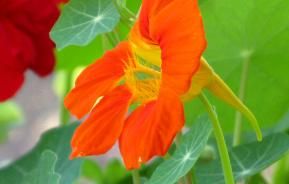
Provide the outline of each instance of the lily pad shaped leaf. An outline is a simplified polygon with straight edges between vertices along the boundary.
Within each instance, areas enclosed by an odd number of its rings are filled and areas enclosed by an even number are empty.
[[[259,122],[262,128],[272,128],[279,119],[288,111],[289,105],[289,82],[288,77],[289,69],[288,65],[289,57],[289,4],[287,0],[201,0],[199,2],[203,17],[208,45],[204,56],[216,71],[232,89],[236,94],[240,95],[243,101],[255,115]],[[212,102],[218,110],[219,117],[225,131],[230,132],[234,130],[235,111],[219,99],[212,98]],[[194,113],[187,113],[187,123],[195,119],[194,115],[201,111],[195,100],[187,106],[189,111]],[[244,122],[244,130],[249,129],[248,123]]]
[[[67,46],[72,45],[79,45],[83,46],[88,44],[91,41],[98,35],[108,32],[112,31],[119,21],[120,16],[112,0],[71,0],[63,9],[62,13],[58,21],[57,21],[50,34],[51,38],[55,42],[58,49],[61,49]]]
[[[82,159],[69,160],[69,156],[71,152],[70,141],[73,133],[75,129],[78,124],[74,123],[67,126],[61,127],[50,130],[44,134],[41,138],[39,142],[29,153],[12,163],[6,167],[0,169],[0,184],[27,184],[28,181],[34,184],[30,178],[28,174],[30,173],[35,178],[37,173],[41,170],[44,172],[42,176],[36,176],[42,181],[42,177],[48,177],[47,172],[48,170],[52,172],[49,179],[50,183],[48,184],[55,184],[51,181],[57,181],[57,184],[72,184],[79,176],[82,163]],[[56,175],[60,176],[59,182],[58,180]],[[39,182],[42,184],[46,184],[43,182]]]
[[[258,173],[266,168],[271,165],[283,156],[289,151],[289,136],[284,133],[278,133],[267,137],[261,142],[255,142],[248,144],[242,145],[234,148],[229,152],[231,160],[234,176],[237,181],[254,175]],[[221,166],[220,160],[219,159],[206,164],[196,164],[196,175],[197,183],[206,184],[225,184],[224,177]]]
[[[41,156],[36,168],[31,172],[24,177],[24,181],[23,184],[59,184],[60,182],[60,178],[61,176],[57,173],[55,171],[55,167],[57,159],[57,155],[53,152],[49,150],[45,150],[41,155]]]
[[[192,126],[190,131],[184,135],[181,144],[177,148],[172,157],[166,160],[158,166],[156,170],[152,176],[146,184],[172,184],[176,183],[179,179],[188,173],[194,165],[205,147],[212,130],[211,122],[209,120],[207,116],[201,118]]]

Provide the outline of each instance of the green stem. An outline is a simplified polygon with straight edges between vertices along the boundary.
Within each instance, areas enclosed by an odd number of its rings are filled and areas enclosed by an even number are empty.
[[[114,47],[118,44],[118,40],[116,40],[116,38],[114,34],[115,33],[106,33],[105,36],[109,43],[112,48]]]
[[[288,177],[289,168],[288,163],[289,165],[289,154],[285,156],[285,157],[278,161],[273,175],[273,184],[285,184],[289,182],[289,175]]]
[[[245,96],[246,84],[248,77],[249,61],[249,57],[246,58],[248,59],[245,59],[242,70],[241,78],[240,83],[239,94],[238,96],[241,101],[244,101]],[[237,111],[236,113],[235,120],[234,136],[233,141],[233,146],[236,146],[240,144],[241,143],[242,133],[242,117],[241,113]]]
[[[212,121],[214,131],[215,135],[221,160],[226,184],[235,184],[234,179],[231,164],[227,148],[224,136],[216,113],[214,109],[207,98],[203,93],[201,93],[200,98],[206,109]]]
[[[140,175],[138,171],[139,170],[133,170],[132,172],[133,184],[141,184],[141,180]]]
[[[73,72],[71,71],[65,71],[65,89],[61,102],[60,119],[61,125],[63,126],[68,124],[70,120],[70,114],[69,112],[64,105],[63,101],[66,95],[67,95],[71,88],[72,75]]]
[[[193,181],[192,176],[192,172],[191,171],[193,170],[191,170],[186,174],[185,178],[186,184],[194,184]]]
[[[136,21],[136,17],[133,12],[132,12],[124,5],[127,3],[123,3],[116,0],[117,1],[113,1],[115,6],[116,7],[118,11],[121,16],[121,18],[120,18],[122,23],[130,28],[134,23]]]
[[[102,43],[103,50],[107,50],[111,49],[111,44],[108,40],[106,34],[102,34],[104,35],[101,35]]]
[[[192,168],[191,171],[191,180],[192,182],[190,183],[195,184],[197,183],[196,178],[196,176],[194,168]]]

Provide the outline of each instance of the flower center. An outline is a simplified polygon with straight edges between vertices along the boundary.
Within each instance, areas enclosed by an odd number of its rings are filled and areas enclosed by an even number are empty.
[[[136,25],[132,30],[129,36],[129,41],[132,52],[133,57],[128,63],[125,70],[125,82],[132,92],[135,98],[135,102],[144,103],[158,98],[160,88],[161,80],[161,50],[159,46],[155,44],[143,37],[141,35]],[[191,85],[187,92],[181,96],[181,101],[186,101],[195,98],[202,90],[206,86],[212,81],[213,76],[213,70],[203,58],[201,58],[201,63],[200,67],[196,73],[192,77]]]
[[[155,45],[147,43],[134,29],[130,35],[129,40],[131,48],[133,54],[133,58],[127,63],[125,71],[125,82],[132,92],[135,98],[135,101],[139,103],[145,103],[152,100],[157,99],[159,92],[161,80],[161,59],[160,55],[161,51],[159,47]]]

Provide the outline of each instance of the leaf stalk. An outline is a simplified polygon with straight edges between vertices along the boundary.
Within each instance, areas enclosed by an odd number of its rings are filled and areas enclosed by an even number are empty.
[[[141,184],[141,180],[140,175],[138,171],[139,170],[134,170],[130,173],[132,173],[133,183],[134,184]]]
[[[231,162],[229,156],[228,150],[226,144],[223,132],[219,122],[218,117],[213,107],[206,96],[202,93],[200,94],[200,98],[206,109],[212,121],[213,127],[214,132],[217,143],[218,148],[222,164],[225,180],[226,184],[235,184],[234,178],[232,170]]]

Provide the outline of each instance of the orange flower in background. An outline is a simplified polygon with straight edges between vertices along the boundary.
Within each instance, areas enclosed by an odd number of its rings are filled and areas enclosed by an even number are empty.
[[[51,73],[54,67],[55,62],[54,53],[54,45],[49,36],[49,32],[58,17],[60,12],[58,7],[59,3],[64,2],[63,0],[0,0],[0,48],[1,52],[0,67],[0,101],[7,100],[15,94],[21,86],[24,81],[25,72],[29,69],[33,71],[40,76],[45,76]]]
[[[198,95],[205,87],[224,100],[241,111],[254,122],[254,117],[250,112],[236,97],[232,92],[201,57],[206,45],[204,29],[198,5],[196,0],[144,0],[140,14],[139,19],[132,29],[127,42],[122,42],[114,49],[108,52],[100,59],[85,69],[78,78],[74,88],[65,99],[65,106],[80,119],[90,112],[89,116],[77,129],[72,140],[72,158],[90,155],[96,155],[106,153],[119,139],[119,147],[127,169],[139,168],[141,164],[146,162],[156,155],[161,156],[165,155],[177,133],[181,131],[185,121],[183,106],[183,101],[190,100]],[[134,104],[138,107],[128,115],[128,111],[130,104]]]

